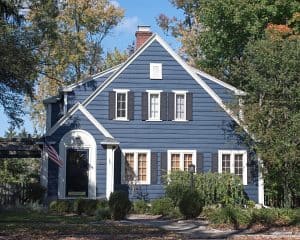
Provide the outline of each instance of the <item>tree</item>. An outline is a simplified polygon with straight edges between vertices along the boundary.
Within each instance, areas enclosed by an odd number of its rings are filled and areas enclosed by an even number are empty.
[[[270,0],[272,1],[260,0],[217,0],[213,1],[209,0],[171,0],[172,5],[184,11],[185,19],[170,18],[164,15],[160,15],[157,20],[162,29],[178,38],[182,44],[182,49],[185,53],[190,63],[226,80],[231,71],[231,66],[242,58],[245,47],[250,40],[261,39],[264,35],[264,30],[268,23],[285,24],[287,20],[291,18],[292,14],[300,10],[300,5],[298,0]]]
[[[11,124],[19,126],[24,121],[20,118],[24,113],[24,96],[25,94],[32,98],[33,96],[33,88],[37,74],[38,59],[35,52],[37,44],[38,43],[35,35],[25,27],[25,19],[19,13],[23,2],[15,0],[11,1],[0,0],[0,54],[1,58],[0,65],[0,104],[3,108],[5,113],[8,117]]]
[[[30,27],[43,39],[40,48],[40,55],[43,63],[40,70],[41,74],[39,78],[38,85],[31,114],[36,123],[43,127],[45,115],[42,100],[46,98],[57,94],[59,87],[78,81],[87,76],[97,73],[103,66],[103,56],[102,41],[116,25],[120,22],[123,17],[124,13],[122,9],[112,4],[107,0],[64,0],[63,4],[57,5],[57,1],[53,0],[33,0],[30,9],[30,13],[28,17],[31,23]]]
[[[244,90],[248,93],[244,100],[245,122],[248,130],[255,139],[254,148],[261,156],[264,162],[266,185],[268,192],[273,191],[278,199],[283,198],[285,207],[291,206],[291,201],[295,196],[300,195],[300,87],[299,83],[300,69],[300,37],[295,30],[286,25],[279,25],[271,24],[267,27],[265,38],[260,40],[252,41],[246,46],[243,58],[233,69],[231,77],[235,81],[239,81]]]

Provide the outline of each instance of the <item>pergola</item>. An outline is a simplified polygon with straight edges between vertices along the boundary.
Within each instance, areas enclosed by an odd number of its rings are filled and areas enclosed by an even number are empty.
[[[41,139],[36,138],[32,138],[28,137],[30,138],[0,138],[0,159],[3,158],[40,158],[41,156]]]

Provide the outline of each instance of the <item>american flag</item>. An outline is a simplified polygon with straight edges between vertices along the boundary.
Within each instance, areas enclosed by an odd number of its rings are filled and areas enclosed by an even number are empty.
[[[63,165],[63,161],[59,156],[57,152],[54,147],[52,147],[49,143],[45,142],[44,146],[44,150],[47,152],[49,159],[56,163],[59,167],[62,167]]]

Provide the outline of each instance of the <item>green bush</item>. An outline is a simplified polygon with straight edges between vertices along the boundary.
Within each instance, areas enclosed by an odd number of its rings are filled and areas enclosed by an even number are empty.
[[[72,202],[69,200],[55,200],[57,201],[52,201],[49,206],[49,210],[52,212],[59,214],[61,214],[68,213],[72,211]]]
[[[187,219],[194,218],[198,217],[201,212],[203,208],[203,203],[198,192],[189,190],[184,193],[180,201],[179,202],[179,209],[182,215]]]
[[[252,200],[248,200],[247,202],[246,200],[246,206],[249,208],[254,208],[256,203]]]
[[[141,214],[149,213],[150,209],[150,208],[147,203],[148,202],[146,202],[143,200],[137,200],[139,201],[135,201],[133,204],[133,209],[134,213]]]
[[[219,204],[226,205],[230,205],[235,204],[240,205],[245,204],[246,200],[244,192],[243,185],[240,178],[232,174],[226,173],[221,174],[217,173],[206,173],[200,174],[198,173],[194,175],[194,180],[195,188],[199,193],[200,197],[203,201],[205,205]],[[165,186],[166,196],[172,199],[172,200],[177,207],[185,192],[190,189],[190,175],[188,172],[180,171],[176,171],[166,176],[166,180],[167,184]]]
[[[172,212],[173,212],[175,205],[174,207],[173,201],[169,198],[165,197],[165,198],[156,199],[151,202],[151,208],[150,210],[152,214],[156,215],[160,215],[167,216]]]
[[[111,214],[113,220],[119,220],[124,219],[126,215],[129,211],[131,208],[131,203],[128,198],[128,194],[126,192],[122,191],[116,191],[112,193],[111,194],[108,203]]]
[[[94,199],[79,199],[81,198],[74,200],[73,209],[74,213],[76,213],[80,215],[84,213],[84,214],[89,215],[94,215],[99,203],[99,201]]]
[[[100,221],[101,220],[106,220],[111,218],[111,213],[109,207],[100,207],[102,208],[98,208],[95,213],[96,217],[96,219]]]
[[[240,207],[229,205],[227,205],[227,206],[219,208],[209,208],[211,209],[205,211],[206,215],[206,216],[211,223],[216,224],[227,224],[234,225],[235,228],[239,228],[241,224],[242,225],[248,225],[251,221],[251,213],[249,210],[245,209],[241,209]]]

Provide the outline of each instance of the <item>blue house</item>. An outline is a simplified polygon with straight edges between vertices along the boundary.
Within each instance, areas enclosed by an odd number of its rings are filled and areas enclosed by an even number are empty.
[[[232,129],[233,126],[242,122],[242,114],[235,114],[229,107],[231,101],[236,101],[245,93],[232,86],[188,65],[159,35],[153,34],[148,26],[140,26],[136,34],[136,51],[123,63],[80,82],[63,88],[58,96],[51,97],[44,101],[47,112],[47,124],[46,139],[56,150],[64,162],[63,167],[59,167],[44,154],[41,175],[42,182],[48,189],[47,194],[49,199],[57,198],[61,199],[78,197],[95,198],[108,198],[111,192],[118,189],[129,189],[130,196],[134,198],[137,193],[146,195],[151,199],[158,198],[164,195],[162,176],[171,171],[182,170],[186,171],[191,164],[195,165],[196,172],[230,172],[240,176],[249,198],[259,203],[263,203],[264,196],[263,181],[259,169],[259,158],[251,152]]]

